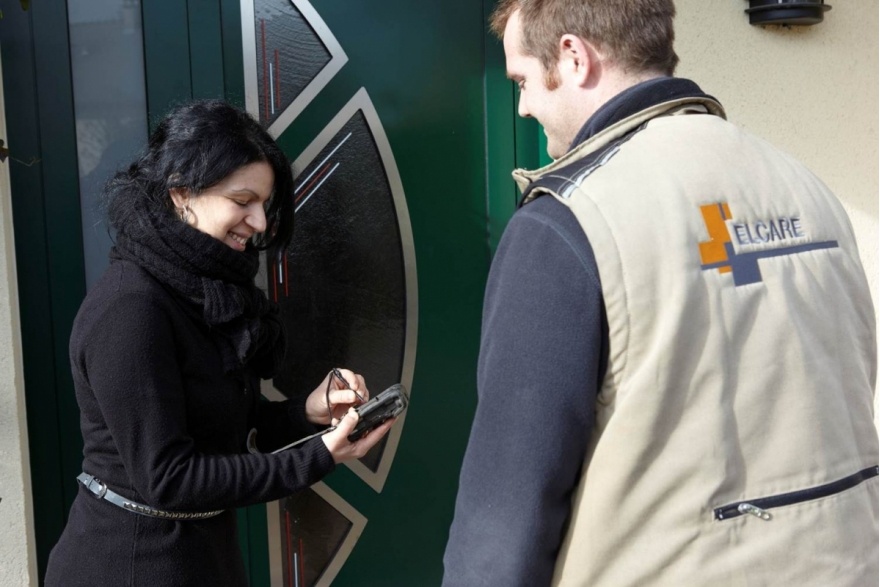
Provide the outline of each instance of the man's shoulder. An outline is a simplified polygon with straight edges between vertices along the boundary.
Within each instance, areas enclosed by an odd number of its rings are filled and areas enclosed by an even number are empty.
[[[558,265],[560,259],[571,256],[582,267],[587,269],[588,273],[595,273],[596,261],[587,234],[569,207],[551,195],[542,195],[528,202],[518,209],[507,226],[496,254],[496,260],[515,258],[518,263],[538,263],[546,270]]]
[[[570,208],[556,198],[545,193],[525,203],[517,210],[512,218],[508,228],[512,230],[518,230],[528,234],[529,231],[534,230],[536,224],[543,225],[557,232],[577,234],[583,234],[583,230]]]

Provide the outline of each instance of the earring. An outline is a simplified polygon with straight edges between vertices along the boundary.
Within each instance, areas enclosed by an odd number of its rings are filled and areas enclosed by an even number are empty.
[[[180,220],[185,223],[189,224],[192,213],[190,207],[186,203],[182,208],[178,207],[175,208],[176,213]]]

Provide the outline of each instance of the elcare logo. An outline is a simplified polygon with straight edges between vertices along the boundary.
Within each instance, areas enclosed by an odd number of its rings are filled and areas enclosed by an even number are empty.
[[[734,220],[727,202],[720,202],[699,207],[710,239],[699,243],[702,270],[717,269],[720,274],[732,273],[735,286],[762,282],[758,259],[797,254],[813,250],[838,248],[838,241],[811,242],[799,216],[786,216],[743,222]]]

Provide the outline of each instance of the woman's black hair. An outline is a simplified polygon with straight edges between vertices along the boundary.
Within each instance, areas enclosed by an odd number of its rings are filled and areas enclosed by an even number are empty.
[[[104,194],[110,223],[115,229],[126,224],[141,206],[134,205],[134,199],[143,199],[151,213],[173,212],[174,207],[169,190],[173,188],[187,188],[195,195],[216,184],[245,165],[262,161],[269,163],[274,175],[274,189],[266,207],[266,230],[253,238],[256,249],[283,248],[289,244],[293,233],[293,175],[289,161],[270,135],[247,113],[221,100],[203,100],[188,103],[172,110],[159,124],[151,136],[143,154],[124,171],[118,173],[105,185]]]

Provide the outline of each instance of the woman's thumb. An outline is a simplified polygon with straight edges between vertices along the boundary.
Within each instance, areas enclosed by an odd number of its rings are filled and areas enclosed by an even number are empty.
[[[354,429],[359,418],[358,414],[354,408],[350,408],[343,418],[337,425],[337,430],[339,430],[347,437]]]

